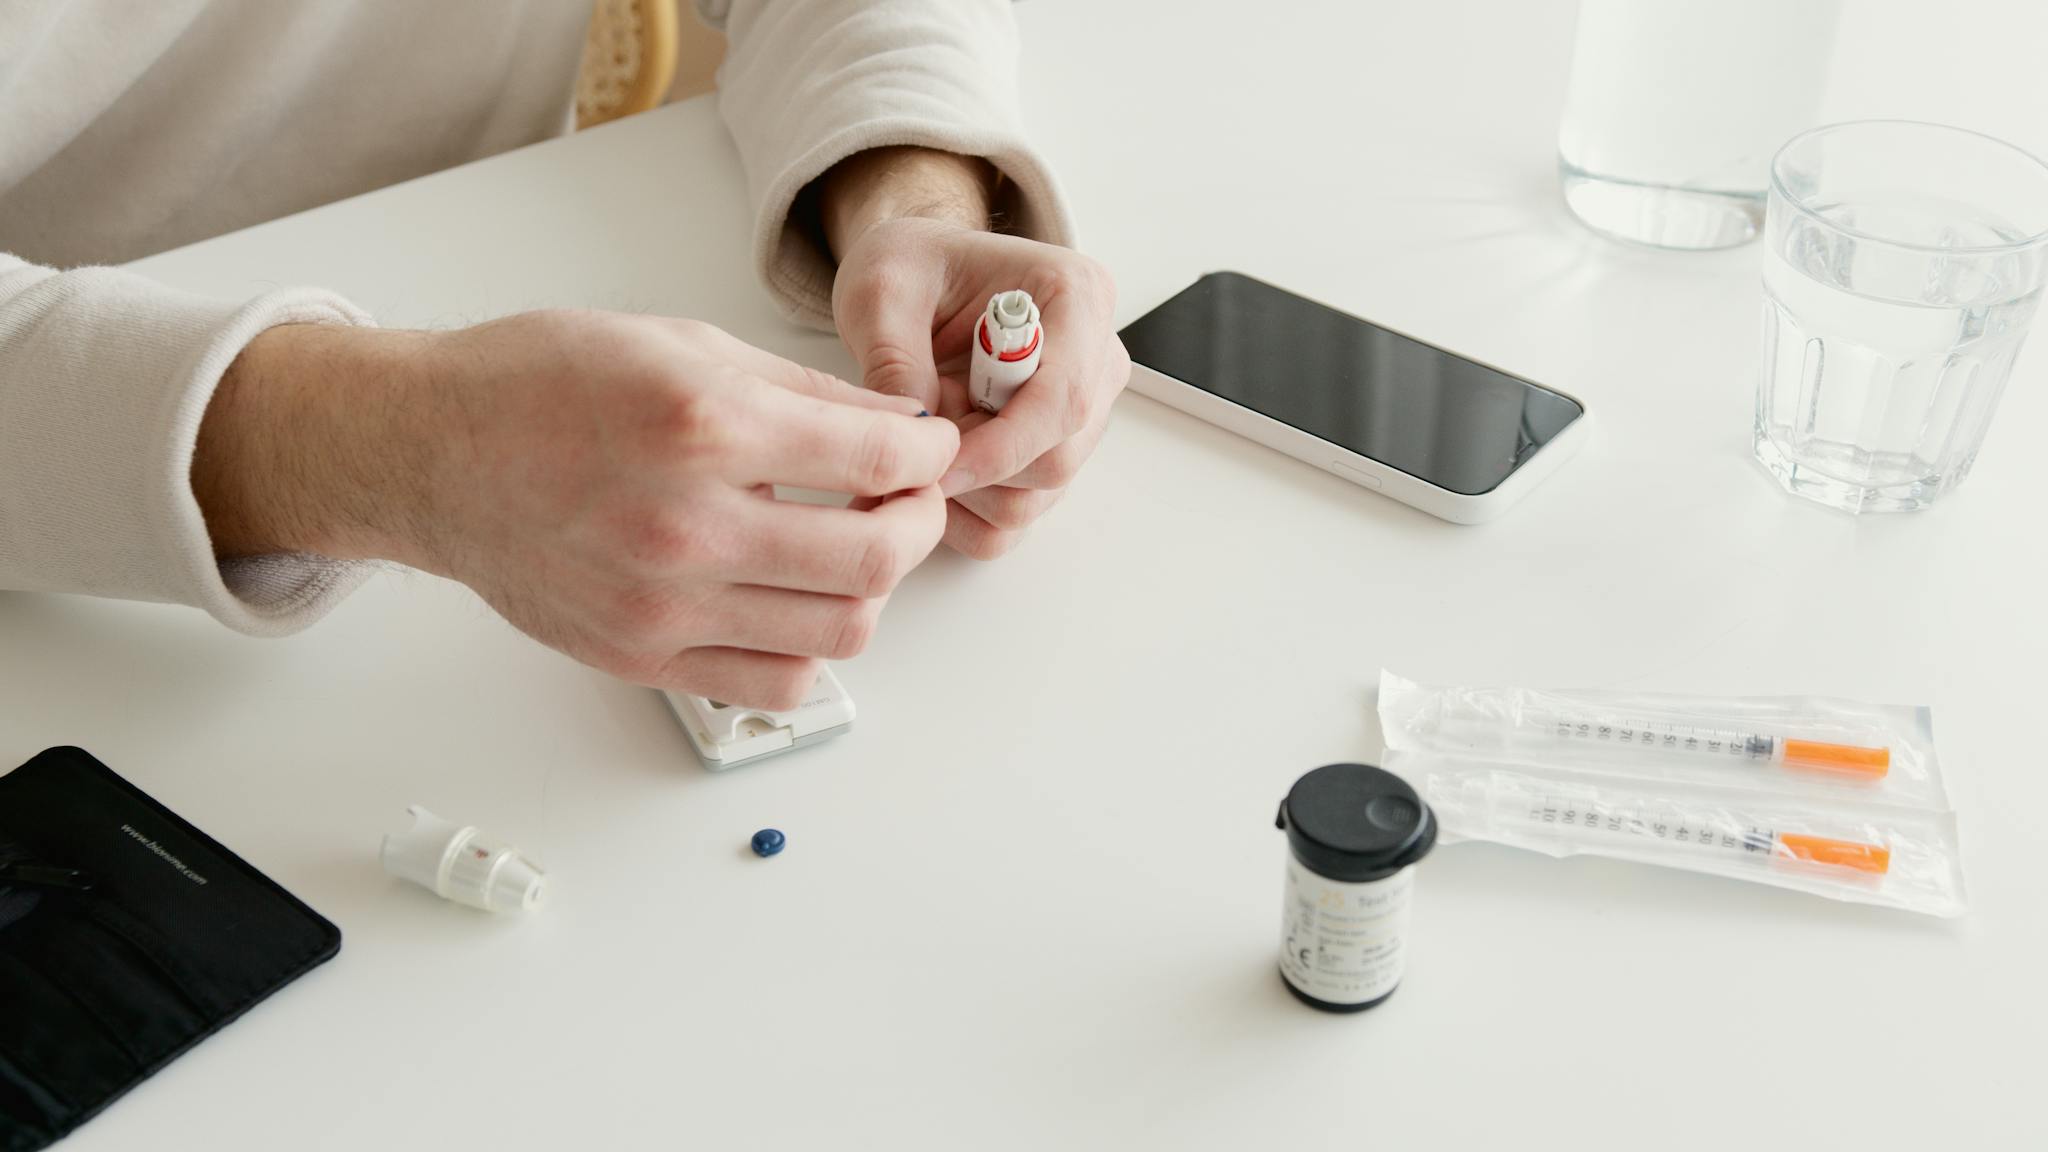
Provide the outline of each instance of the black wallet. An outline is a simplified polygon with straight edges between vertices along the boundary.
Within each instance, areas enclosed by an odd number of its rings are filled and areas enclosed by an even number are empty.
[[[0,779],[0,1152],[33,1152],[60,1139],[160,1068],[286,984],[338,953],[339,930],[267,877],[78,748],[51,748]]]

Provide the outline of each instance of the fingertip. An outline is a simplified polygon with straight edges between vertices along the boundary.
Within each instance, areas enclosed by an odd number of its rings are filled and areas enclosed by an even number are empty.
[[[962,431],[959,450],[953,463],[954,470],[964,473],[971,488],[975,484],[1001,483],[1027,466],[1040,453],[1033,450],[1029,431],[1016,420],[1009,418],[1007,412]],[[948,495],[957,495],[958,491],[948,485]]]
[[[926,541],[925,554],[938,544],[945,530],[950,503],[938,485],[934,484],[902,494],[922,509],[920,514],[926,518],[930,538]]]
[[[962,430],[952,422],[944,419],[921,419],[913,426],[931,435],[946,442],[949,455],[956,455],[962,439]]]
[[[908,427],[914,431],[917,448],[913,463],[907,462],[901,477],[907,489],[935,488],[941,476],[952,466],[959,453],[960,433],[949,421],[924,418],[912,418]]]
[[[947,498],[939,485],[935,483],[911,489],[896,494],[890,499],[903,499],[936,502],[943,502]]]

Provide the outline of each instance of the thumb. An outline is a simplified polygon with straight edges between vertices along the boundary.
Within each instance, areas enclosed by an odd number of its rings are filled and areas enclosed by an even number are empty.
[[[926,285],[898,285],[887,291],[860,287],[835,295],[835,316],[841,335],[862,373],[861,385],[872,392],[915,399],[926,411],[939,411],[941,390],[934,357],[932,328],[937,306],[937,292]]]

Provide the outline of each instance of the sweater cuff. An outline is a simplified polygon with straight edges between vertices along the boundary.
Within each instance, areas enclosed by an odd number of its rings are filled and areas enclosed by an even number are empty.
[[[862,151],[889,146],[914,146],[985,159],[1003,174],[994,209],[1006,232],[1065,247],[1074,244],[1073,230],[1064,201],[1049,168],[1019,137],[918,120],[880,120],[853,125],[816,144],[775,176],[763,191],[757,216],[754,245],[757,273],[786,315],[797,322],[825,330],[833,329],[832,294],[836,266],[822,245],[813,222],[794,219],[792,213],[801,192],[839,162]]]
[[[1004,175],[998,207],[1010,232],[1061,246],[1074,242],[1067,210],[1048,167],[1024,141],[1016,89],[1019,48],[1008,0],[732,0],[699,8],[724,21],[731,47],[720,73],[720,109],[738,146],[756,215],[753,242],[757,274],[790,318],[830,330],[833,265],[811,221],[791,219],[800,193],[837,163],[860,151],[884,146],[916,146],[984,158]]]
[[[306,555],[271,555],[218,563],[190,478],[198,430],[217,384],[236,356],[259,332],[286,323],[370,324],[368,316],[338,295],[311,289],[283,289],[237,305],[184,294],[115,268],[89,268],[45,275],[0,301],[0,377],[12,377],[0,391],[0,567],[9,585],[198,606],[237,631],[260,636],[285,635],[310,625],[362,581],[370,566]]]

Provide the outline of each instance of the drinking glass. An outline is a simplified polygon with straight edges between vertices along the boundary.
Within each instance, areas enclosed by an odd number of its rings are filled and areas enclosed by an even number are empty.
[[[1918,510],[1963,482],[1973,465],[2048,278],[2048,165],[2018,147],[1963,129],[1904,121],[1867,121],[1815,128],[1790,139],[1772,161],[1765,233],[1762,361],[1753,434],[1756,458],[1787,490],[1848,512]]]

